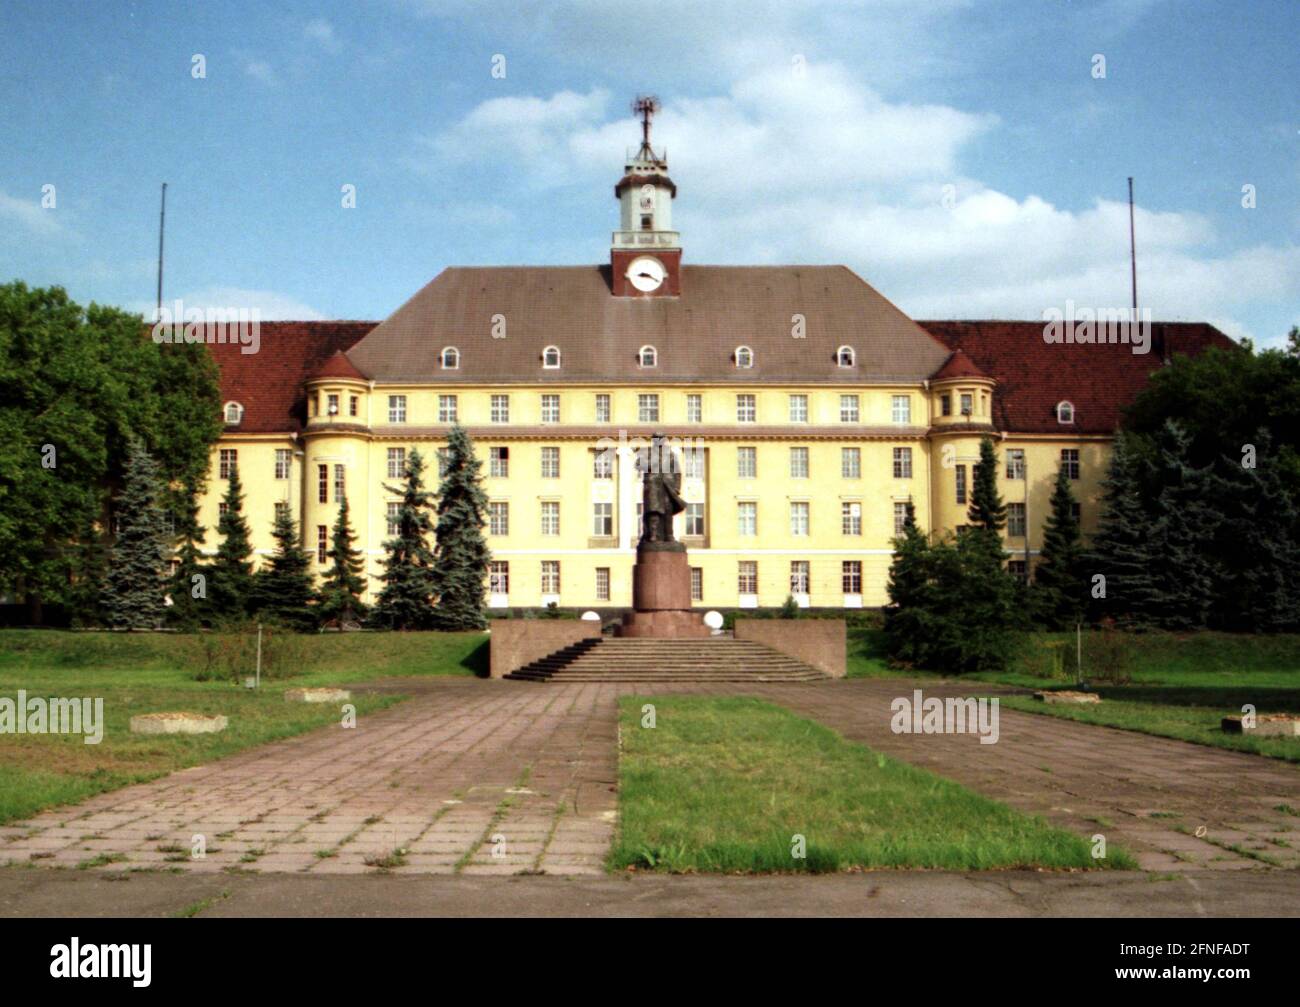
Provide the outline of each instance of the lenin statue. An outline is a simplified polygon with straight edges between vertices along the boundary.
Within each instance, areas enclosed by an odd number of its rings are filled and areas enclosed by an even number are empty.
[[[673,533],[673,517],[687,508],[681,493],[681,475],[677,459],[662,433],[655,433],[649,451],[640,453],[637,464],[643,480],[643,526],[638,548],[663,549],[683,549],[682,545],[676,542]]]

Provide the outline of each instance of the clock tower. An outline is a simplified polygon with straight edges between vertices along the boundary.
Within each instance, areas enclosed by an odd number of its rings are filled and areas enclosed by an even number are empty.
[[[623,176],[615,186],[615,195],[620,203],[620,230],[613,233],[611,245],[611,288],[614,296],[638,297],[679,296],[681,292],[681,251],[679,233],[671,229],[671,204],[677,189],[667,173],[666,150],[658,155],[650,145],[651,120],[660,105],[654,96],[640,96],[633,102],[632,111],[642,119],[643,140],[638,150],[629,153]]]

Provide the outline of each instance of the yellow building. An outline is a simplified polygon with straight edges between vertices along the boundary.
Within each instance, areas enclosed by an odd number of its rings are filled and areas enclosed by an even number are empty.
[[[1207,324],[1155,324],[1146,356],[1120,344],[1047,342],[1042,322],[914,322],[846,266],[690,266],[669,217],[676,190],[663,159],[645,143],[629,158],[615,190],[621,210],[607,266],[447,268],[383,322],[262,323],[257,354],[217,345],[227,420],[200,512],[212,552],[225,475],[237,463],[256,550],[268,556],[275,506],[289,506],[320,569],[341,496],[346,494],[374,595],[405,459],[417,449],[434,461],[453,422],[468,428],[482,460],[490,502],[491,606],[630,607],[640,495],[633,457],[656,431],[668,435],[681,455],[688,511],[677,518],[676,534],[688,545],[695,603],[706,608],[779,606],[792,594],[801,605],[848,608],[884,605],[892,545],[910,503],[921,527],[938,532],[963,525],[981,437],[998,439],[1001,490],[1011,509],[1005,542],[1013,569],[1032,567],[1058,466],[1070,471],[1085,530],[1095,526],[1108,446],[1124,405],[1167,356],[1229,341]]]

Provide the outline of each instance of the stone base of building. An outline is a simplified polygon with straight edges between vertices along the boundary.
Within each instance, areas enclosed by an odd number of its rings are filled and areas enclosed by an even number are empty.
[[[623,637],[676,638],[707,637],[712,633],[702,620],[702,616],[691,609],[690,567],[685,548],[679,543],[639,547],[633,573],[633,606],[635,611],[624,616],[623,624],[617,628],[617,635]]]

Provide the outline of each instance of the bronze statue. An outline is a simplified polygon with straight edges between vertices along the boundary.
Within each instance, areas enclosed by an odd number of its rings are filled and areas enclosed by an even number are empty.
[[[639,453],[637,465],[643,480],[642,534],[639,541],[640,545],[663,548],[679,545],[673,536],[673,516],[685,510],[687,505],[680,492],[682,478],[677,459],[662,433],[655,433],[647,457],[645,452]]]

